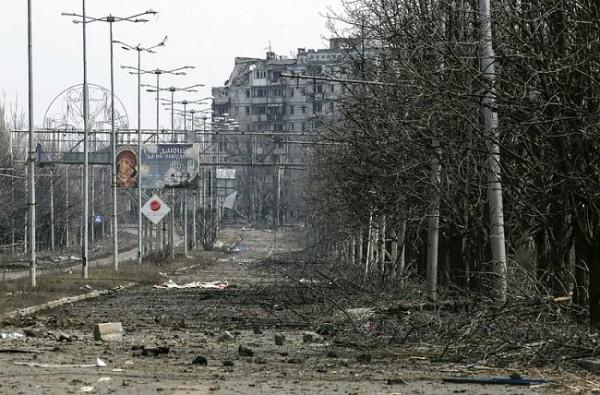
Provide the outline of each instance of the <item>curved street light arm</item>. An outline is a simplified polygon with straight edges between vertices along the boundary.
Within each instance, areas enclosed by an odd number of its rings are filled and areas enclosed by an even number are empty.
[[[142,18],[138,18],[147,15],[155,15],[159,12],[150,9],[143,12],[129,16],[125,17],[115,16],[111,15],[100,17],[84,16],[80,14],[63,12],[60,14],[63,16],[68,16],[78,18],[73,20],[73,23],[83,23],[84,17],[86,23],[90,23],[99,21],[102,22],[111,22],[109,23],[125,21],[136,23],[144,22],[148,22],[150,20]]]

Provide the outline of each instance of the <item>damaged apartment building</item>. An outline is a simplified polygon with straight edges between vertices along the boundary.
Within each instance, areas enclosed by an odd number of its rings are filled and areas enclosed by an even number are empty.
[[[269,50],[264,58],[237,57],[229,78],[223,86],[212,88],[213,112],[211,140],[214,147],[212,161],[222,167],[235,169],[236,187],[239,192],[237,205],[239,214],[246,215],[253,221],[263,220],[276,225],[297,221],[303,212],[300,206],[301,182],[311,142],[315,141],[317,129],[325,122],[334,119],[339,98],[345,94],[345,86],[338,80],[346,75],[348,39],[330,39],[329,48],[316,50],[299,48],[295,59],[279,56]]]

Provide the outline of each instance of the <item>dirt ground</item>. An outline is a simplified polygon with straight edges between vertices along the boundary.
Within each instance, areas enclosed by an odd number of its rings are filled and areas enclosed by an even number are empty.
[[[42,310],[30,315],[5,316],[0,323],[0,331],[6,339],[0,339],[0,394],[152,394],[428,394],[523,394],[536,393],[567,394],[600,392],[600,383],[593,374],[570,365],[527,366],[490,364],[483,362],[432,358],[434,345],[380,340],[386,332],[377,330],[370,299],[361,308],[359,299],[346,303],[346,292],[336,288],[336,281],[320,272],[315,263],[305,261],[296,251],[302,249],[302,231],[294,229],[274,231],[239,228],[228,231],[234,242],[208,260],[199,253],[187,259],[185,267],[166,273],[157,265],[161,280],[155,284],[146,283],[111,291],[93,298]],[[456,377],[471,378],[535,379],[548,381],[525,386],[507,385],[458,384],[444,381]],[[103,341],[94,339],[94,327],[97,323],[121,323],[124,332],[121,340]],[[220,284],[223,288],[202,288],[209,284]]]

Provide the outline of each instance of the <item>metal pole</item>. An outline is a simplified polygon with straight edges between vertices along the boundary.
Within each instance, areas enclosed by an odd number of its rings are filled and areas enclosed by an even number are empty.
[[[160,84],[159,86],[160,78],[160,74],[161,74],[157,69],[156,74],[156,91],[157,95],[156,100],[156,141],[157,145],[159,142],[159,124],[160,102]]]
[[[193,200],[192,227],[193,225],[192,234],[192,249],[197,250],[197,241],[196,243],[197,237],[196,227],[197,205],[196,207],[197,192],[198,180],[194,189],[193,190]],[[191,110],[192,118],[191,124],[194,138],[193,143],[196,143],[196,139],[194,119],[194,115],[195,111]],[[200,176],[198,168],[198,175],[196,179]],[[198,158],[198,164],[200,159]]]
[[[114,60],[113,29],[112,29],[114,18],[109,19],[110,41],[110,67],[111,89],[111,151],[112,157],[111,161],[112,177],[111,181],[112,203],[112,218],[113,240],[113,266],[115,271],[118,271],[119,264],[118,247],[118,222],[117,199],[117,180],[116,157],[116,141],[117,139],[115,127],[115,106],[114,83]]]
[[[69,190],[70,186],[69,179],[69,167],[65,165],[65,237],[66,241],[65,245],[68,249],[71,246],[70,241],[70,230],[69,207]]]
[[[35,154],[34,139],[33,90],[33,78],[32,33],[32,11],[31,0],[28,0],[28,97],[29,101],[28,105],[29,127],[29,142],[28,146],[29,150],[28,167],[29,171],[28,176],[28,193],[29,247],[29,257],[30,279],[32,288],[36,286],[36,231],[35,226],[36,222],[35,195]]]
[[[54,210],[54,184],[53,169],[50,169],[50,225],[51,251],[55,251],[55,231]]]
[[[88,279],[88,246],[89,208],[89,168],[88,135],[88,121],[89,113],[87,73],[86,22],[86,17],[85,0],[82,0],[83,10],[83,97],[84,136],[83,138],[84,152],[84,172],[83,176],[84,180],[83,186],[84,192],[83,219],[83,231],[82,254],[82,275],[83,279]]]
[[[138,198],[138,263],[142,262],[142,222],[142,214],[141,210],[142,206],[142,178],[141,174],[142,156],[142,146],[141,123],[141,71],[140,73],[141,65],[141,49],[138,48],[138,97],[138,128],[137,132],[138,136],[138,167],[137,176]]]
[[[174,234],[175,226],[175,189],[171,189],[171,204],[172,208],[171,212],[169,241],[171,248],[171,258],[175,258]],[[172,143],[175,143],[174,114],[174,95],[175,89],[171,87],[171,117],[172,139]]]
[[[197,244],[196,239],[197,241],[196,220],[197,206],[196,202],[197,196],[197,189],[196,187],[193,191],[193,214],[192,219],[193,217],[192,226],[193,226],[192,233],[192,247],[194,250],[197,249]]]
[[[187,210],[187,189],[184,189],[183,194],[183,201],[182,205],[184,218],[184,256],[188,256],[188,248],[187,237],[188,233],[187,226],[188,221]],[[187,101],[183,101],[184,109],[184,136],[188,135],[187,134],[187,115],[186,113]]]

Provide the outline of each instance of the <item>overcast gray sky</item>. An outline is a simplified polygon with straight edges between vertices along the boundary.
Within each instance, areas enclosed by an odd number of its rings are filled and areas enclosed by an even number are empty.
[[[175,100],[195,100],[210,96],[212,86],[222,85],[232,70],[235,57],[264,57],[269,45],[277,55],[293,56],[299,47],[310,49],[326,48],[329,35],[325,17],[330,7],[337,12],[341,11],[341,0],[125,0],[86,0],[86,15],[97,17],[111,15],[125,17],[151,9],[160,12],[147,23],[118,22],[113,24],[113,38],[135,46],[140,43],[143,47],[152,46],[168,36],[167,46],[157,49],[155,54],[141,52],[141,69],[175,69],[189,64],[196,67],[185,76],[161,76],[160,87],[183,87],[201,83],[206,85],[194,93],[175,93]],[[83,83],[82,25],[72,23],[73,17],[61,16],[62,12],[82,14],[82,0],[32,0],[33,20],[34,119],[36,126],[41,126],[44,115],[54,98],[67,88]],[[27,0],[0,0],[0,12],[3,21],[0,25],[0,92],[8,105],[15,105],[26,113],[28,104],[27,59]],[[88,82],[110,88],[109,24],[104,22],[87,23]],[[131,127],[137,126],[137,77],[122,69],[121,65],[137,67],[137,51],[124,51],[116,44],[114,48],[115,80],[115,92],[127,109]],[[156,124],[155,94],[142,91],[142,128],[154,128]],[[160,126],[170,126],[170,114],[166,111],[160,114]],[[156,85],[156,75],[142,75],[142,83]],[[164,92],[160,96],[170,99],[170,93]]]

